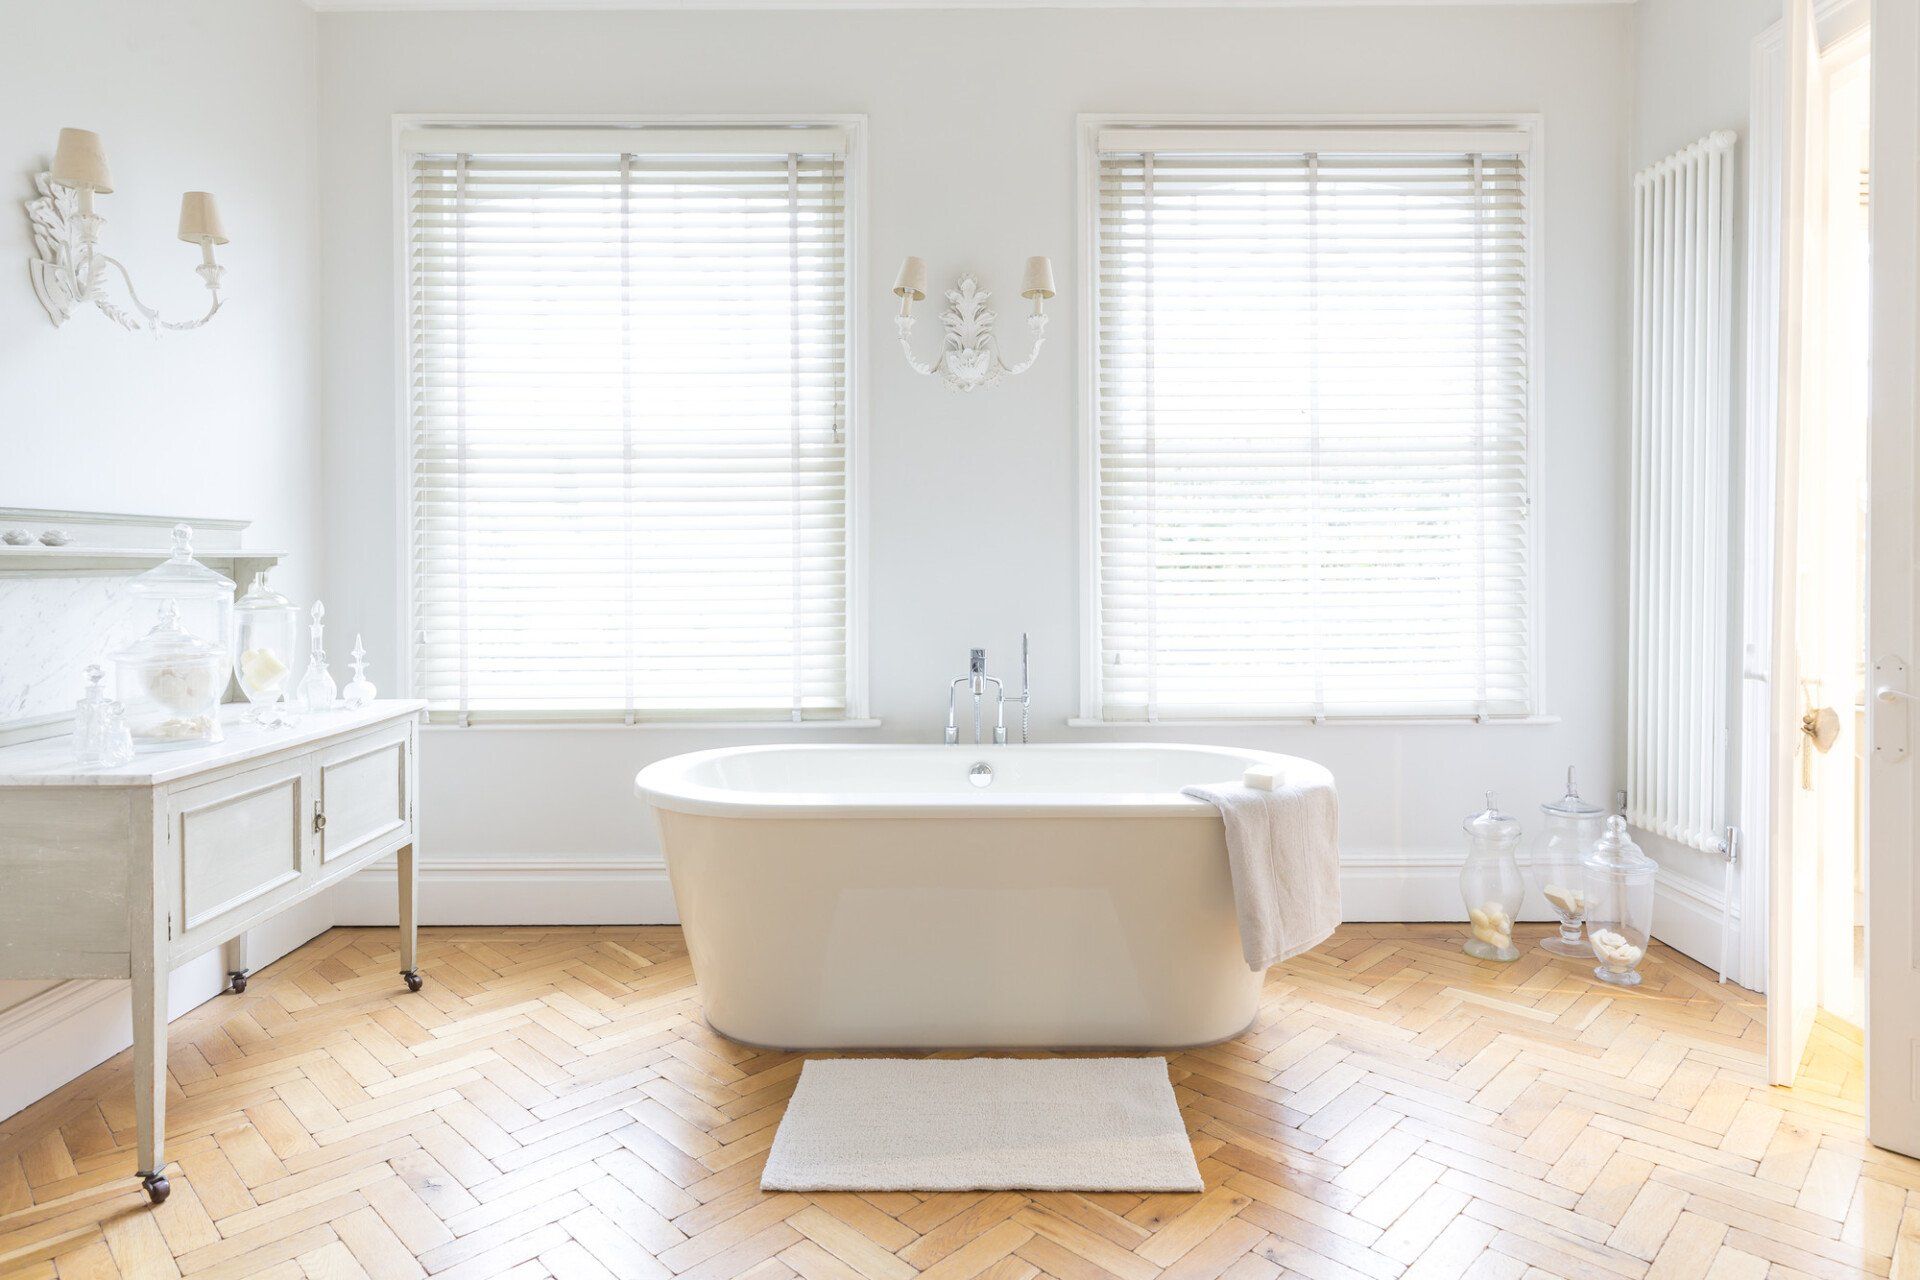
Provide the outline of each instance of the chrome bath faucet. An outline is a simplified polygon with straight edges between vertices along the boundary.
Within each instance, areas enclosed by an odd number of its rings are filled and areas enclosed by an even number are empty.
[[[983,721],[983,704],[988,685],[992,686],[995,699],[995,722],[991,739],[996,745],[1008,742],[1005,721],[1006,696],[1003,682],[986,673],[986,653],[983,648],[970,649],[968,674],[950,681],[948,715],[944,738],[945,744],[952,745],[959,743],[958,697],[961,686],[966,686],[972,702],[973,743],[978,745],[982,741]],[[1029,647],[1027,634],[1023,632],[1021,666],[1021,743],[1027,742],[1030,722]]]

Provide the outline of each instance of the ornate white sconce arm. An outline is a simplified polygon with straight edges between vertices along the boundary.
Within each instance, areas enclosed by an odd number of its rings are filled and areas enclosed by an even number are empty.
[[[223,305],[219,290],[224,269],[214,259],[213,246],[228,243],[211,195],[188,191],[182,201],[178,238],[201,247],[202,260],[196,271],[213,299],[206,313],[195,320],[167,321],[141,300],[122,261],[97,251],[98,233],[104,219],[93,211],[93,196],[113,191],[98,136],[83,130],[63,129],[52,170],[35,175],[38,196],[26,202],[35,247],[28,270],[35,293],[57,327],[83,304],[91,302],[113,321],[129,330],[191,330],[206,324]],[[132,308],[130,312],[109,298],[105,283],[108,266],[119,273]]]
[[[1005,378],[1016,376],[1032,368],[1044,344],[1047,321],[1044,304],[1054,293],[1050,262],[1044,257],[1029,258],[1021,293],[1034,302],[1034,312],[1026,319],[1034,345],[1025,360],[1009,366],[1001,354],[993,329],[997,316],[987,306],[990,294],[980,289],[972,273],[961,273],[954,288],[945,293],[949,306],[940,314],[944,332],[941,353],[932,362],[923,362],[914,355],[911,338],[915,320],[911,313],[912,303],[924,299],[927,274],[924,261],[910,256],[904,263],[893,293],[902,299],[901,311],[895,320],[898,339],[909,368],[920,375],[939,376],[948,388],[964,392],[991,386]]]

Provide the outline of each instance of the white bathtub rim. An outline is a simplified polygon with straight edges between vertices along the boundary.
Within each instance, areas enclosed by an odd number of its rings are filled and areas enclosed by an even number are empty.
[[[987,760],[1028,749],[1022,745],[969,746],[909,743],[905,744],[775,744],[722,747],[670,757],[646,766],[635,775],[635,792],[657,810],[704,816],[773,819],[905,818],[926,814],[1008,817],[1218,817],[1212,803],[1181,794],[1179,790],[1124,792],[916,792],[876,793],[811,791],[743,791],[691,781],[691,773],[705,762],[719,758],[762,753],[856,753],[880,750],[951,754],[955,760]],[[1281,753],[1206,744],[1109,742],[1043,744],[1097,753],[1189,750],[1233,758],[1249,766],[1257,763],[1298,767],[1310,775],[1306,780],[1332,785],[1331,773],[1317,763]]]

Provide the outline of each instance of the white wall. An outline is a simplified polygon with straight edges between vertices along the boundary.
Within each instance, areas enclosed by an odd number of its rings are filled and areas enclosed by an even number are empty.
[[[64,0],[0,5],[0,152],[7,160],[9,210],[0,220],[0,451],[0,505],[251,519],[250,543],[292,553],[278,585],[306,599],[321,583],[318,487],[319,467],[315,17],[300,0]],[[24,263],[33,245],[23,208],[63,126],[94,129],[104,136],[116,191],[99,199],[104,250],[126,261],[145,300],[173,319],[203,313],[208,296],[195,273],[199,251],[175,239],[180,192],[201,188],[216,193],[233,243],[221,250],[231,301],[207,329],[152,338],[122,331],[91,308],[56,331],[27,283]],[[68,1024],[58,1040],[25,1045],[34,1073],[51,1085],[126,1045],[124,997],[92,1007],[105,1021]],[[178,1010],[217,990],[217,962],[182,971],[174,987]],[[0,1117],[39,1091],[10,1057],[1,1073]],[[53,984],[0,982],[0,1012]],[[0,1054],[20,1046],[0,1028]]]
[[[1357,856],[1457,848],[1460,822],[1488,787],[1531,824],[1569,762],[1581,767],[1589,795],[1608,795],[1618,763],[1621,636],[1625,196],[1631,8],[1603,5],[1442,9],[488,14],[329,14],[320,20],[327,453],[328,601],[341,628],[365,632],[382,684],[397,687],[405,627],[397,613],[404,554],[395,387],[395,245],[390,120],[394,113],[864,113],[870,118],[870,227],[866,256],[872,709],[884,728],[808,735],[937,742],[946,683],[972,645],[986,645],[994,671],[1011,673],[1022,629],[1033,635],[1037,737],[1055,739],[1119,736],[1243,743],[1304,754],[1330,764],[1342,785],[1345,847]],[[1523,726],[1068,729],[1078,693],[1076,446],[1076,112],[1365,113],[1524,111],[1545,114],[1545,495],[1547,696],[1558,725]],[[642,730],[431,730],[422,741],[426,859],[614,859],[657,847],[630,778],[648,760],[717,743],[791,735]],[[970,265],[1003,290],[1027,253],[1050,253],[1063,274],[1051,348],[1021,381],[965,398],[908,374],[893,344],[886,287],[905,252],[926,256],[940,277]]]

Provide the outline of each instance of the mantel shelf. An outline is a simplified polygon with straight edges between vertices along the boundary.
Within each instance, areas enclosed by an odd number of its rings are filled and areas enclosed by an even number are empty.
[[[36,543],[25,545],[0,545],[0,572],[58,572],[92,570],[138,569],[159,564],[171,555],[170,547],[117,547],[74,545],[50,546]],[[286,552],[272,549],[195,547],[195,556],[199,561],[216,564],[230,564],[237,561],[276,563],[286,556]]]

